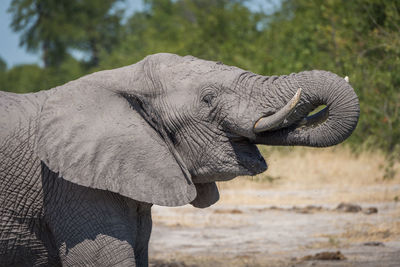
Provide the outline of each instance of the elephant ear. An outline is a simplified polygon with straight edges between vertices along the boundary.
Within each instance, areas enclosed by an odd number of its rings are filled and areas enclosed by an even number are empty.
[[[196,197],[196,190],[189,173],[177,154],[163,139],[159,134],[122,95],[99,85],[95,86],[90,80],[82,78],[50,91],[49,96],[42,110],[39,121],[37,148],[39,158],[54,172],[64,179],[82,186],[111,191],[136,200],[166,206],[177,206],[189,203]]]
[[[197,194],[196,198],[190,203],[195,207],[200,208],[205,208],[210,206],[217,202],[219,199],[219,194],[217,186],[215,182],[210,182],[212,183],[201,183],[195,184]]]

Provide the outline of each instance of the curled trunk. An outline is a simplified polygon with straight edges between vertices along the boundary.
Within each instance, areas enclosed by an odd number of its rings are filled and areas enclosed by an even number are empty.
[[[298,88],[302,89],[300,100],[289,117],[282,121],[279,128],[256,133],[255,143],[259,144],[274,145],[297,145],[319,147],[331,146],[340,143],[350,136],[357,124],[359,115],[359,105],[357,96],[348,82],[343,78],[329,72],[323,71],[307,71],[287,76],[282,76],[274,80],[273,85],[274,90],[284,101],[289,102]],[[326,108],[320,112],[312,116],[307,116],[310,112],[320,105],[326,105]]]

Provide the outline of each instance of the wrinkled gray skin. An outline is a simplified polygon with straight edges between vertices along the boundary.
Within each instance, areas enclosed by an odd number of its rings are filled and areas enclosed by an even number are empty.
[[[319,146],[329,146],[339,143],[349,136],[357,124],[359,109],[357,97],[351,87],[343,78],[325,71],[309,71],[283,76],[266,77],[215,62],[201,60],[190,56],[182,57],[170,54],[151,55],[131,66],[94,73],[47,91],[22,95],[0,92],[0,265],[37,266],[113,266],[146,266],[148,242],[151,230],[151,204],[175,206],[191,203],[197,207],[206,207],[216,202],[219,197],[215,182],[228,180],[240,175],[254,175],[265,171],[267,167],[255,144]],[[254,127],[259,119],[274,114],[288,103],[298,89],[302,88],[301,98],[292,113],[274,129],[255,134]],[[301,126],[300,120],[321,103],[328,105],[329,115],[326,120]]]

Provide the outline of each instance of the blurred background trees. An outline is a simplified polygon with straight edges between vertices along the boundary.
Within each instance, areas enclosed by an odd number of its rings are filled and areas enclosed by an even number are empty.
[[[36,52],[40,50],[45,68],[58,66],[66,60],[72,49],[80,50],[88,53],[90,57],[89,66],[97,66],[99,62],[99,53],[102,51],[110,52],[114,45],[118,44],[120,37],[121,21],[123,17],[123,11],[117,8],[117,3],[123,0],[87,0],[83,1],[73,0],[13,0],[9,8],[12,18],[11,26],[14,31],[21,32],[20,45],[25,47],[29,51]]]
[[[370,0],[341,1],[337,0],[288,0],[274,1],[277,5],[272,12],[257,12],[250,8],[247,0],[144,0],[145,9],[130,16],[124,15],[122,0],[13,0],[9,10],[13,17],[11,28],[21,34],[21,45],[30,51],[42,53],[43,67],[36,65],[19,65],[8,69],[4,61],[0,59],[0,90],[22,93],[51,88],[91,72],[135,63],[149,54],[160,52],[169,52],[184,55],[189,54],[205,59],[219,61],[265,75],[276,75],[312,69],[322,69],[331,71],[343,76],[348,76],[360,99],[361,109],[360,123],[348,143],[355,147],[383,149],[394,160],[398,160],[400,137],[400,1]],[[85,56],[77,59],[74,55],[77,51]]]

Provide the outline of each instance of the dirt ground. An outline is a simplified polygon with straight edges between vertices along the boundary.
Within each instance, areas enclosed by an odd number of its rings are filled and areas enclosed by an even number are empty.
[[[178,267],[195,266],[400,266],[400,184],[399,165],[395,166],[396,175],[391,179],[383,179],[385,162],[383,156],[376,153],[354,155],[346,148],[318,150],[300,148],[302,149],[263,151],[271,168],[265,173],[253,178],[241,177],[229,182],[219,184],[221,199],[217,204],[205,209],[197,209],[190,206],[171,208],[155,206],[153,210],[153,230],[150,242],[150,252],[151,266],[174,266]]]

